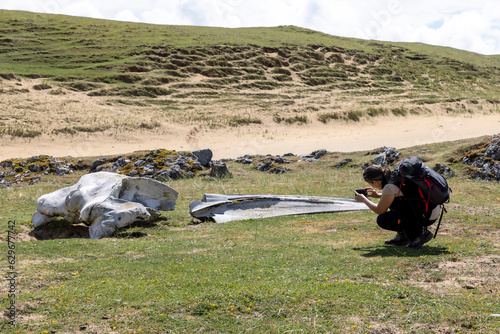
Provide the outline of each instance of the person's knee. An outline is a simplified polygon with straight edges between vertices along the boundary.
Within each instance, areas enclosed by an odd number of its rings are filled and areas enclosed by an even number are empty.
[[[396,231],[400,229],[399,218],[399,217],[395,212],[389,211],[378,216],[376,221],[378,226],[384,229]]]
[[[384,215],[378,215],[376,221],[378,226],[383,228],[383,225],[385,225],[384,222],[385,224],[385,220],[383,216]]]
[[[384,213],[377,216],[377,223],[380,227],[384,228],[389,225],[393,225],[396,220],[397,223],[397,217],[389,212],[385,213]]]

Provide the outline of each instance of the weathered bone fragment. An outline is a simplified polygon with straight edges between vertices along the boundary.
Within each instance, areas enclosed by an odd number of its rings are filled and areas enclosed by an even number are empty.
[[[97,239],[113,235],[116,230],[139,220],[147,221],[159,216],[159,211],[174,210],[178,193],[171,188],[160,182],[146,178],[135,178],[108,172],[98,172],[82,176],[77,184],[41,196],[36,203],[36,211],[31,219],[35,228],[43,225],[59,216],[72,223],[78,223],[82,222],[89,226],[90,238]]]
[[[218,223],[222,223],[239,220],[265,218],[270,217],[291,215],[325,213],[351,211],[368,210],[367,206],[352,199],[309,196],[277,195],[231,195],[205,194],[201,201],[193,201],[190,205],[190,214],[194,217],[203,220],[211,219]]]

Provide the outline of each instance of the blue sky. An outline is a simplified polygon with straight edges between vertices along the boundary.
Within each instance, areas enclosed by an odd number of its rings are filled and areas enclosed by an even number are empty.
[[[227,27],[245,27],[293,25],[311,29],[338,36],[388,41],[417,42],[436,45],[448,46],[487,55],[500,53],[500,0],[421,0],[417,1],[405,0],[206,0],[40,0],[0,0],[0,9],[25,10],[35,12],[61,14],[118,20],[159,24],[188,25]]]

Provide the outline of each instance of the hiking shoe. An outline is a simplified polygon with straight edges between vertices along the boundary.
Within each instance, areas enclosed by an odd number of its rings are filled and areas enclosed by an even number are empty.
[[[409,249],[410,248],[418,249],[422,247],[422,245],[430,241],[433,237],[433,233],[427,230],[426,230],[423,232],[416,238],[410,243],[408,245]]]
[[[398,232],[393,238],[385,241],[384,243],[387,245],[396,245],[394,246],[406,245],[410,243],[410,241],[402,232]]]

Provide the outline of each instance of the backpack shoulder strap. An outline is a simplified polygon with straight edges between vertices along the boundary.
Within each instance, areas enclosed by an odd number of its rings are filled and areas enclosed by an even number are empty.
[[[444,212],[448,212],[447,211],[444,205],[442,205],[441,212],[437,227],[436,226],[436,230],[434,234],[434,238],[436,238],[438,232],[443,216]]]

